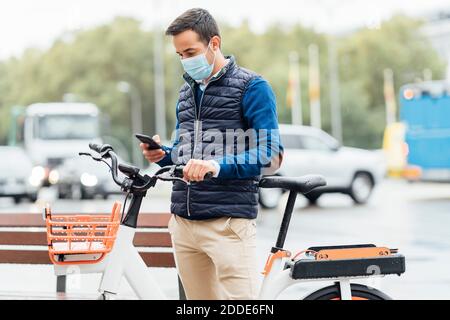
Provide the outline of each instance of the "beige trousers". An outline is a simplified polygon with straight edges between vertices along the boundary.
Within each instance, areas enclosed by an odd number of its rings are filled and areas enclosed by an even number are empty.
[[[204,220],[189,220],[173,214],[168,226],[172,239],[177,270],[184,287],[187,299],[202,299],[206,300],[219,299],[257,299],[259,284],[256,256],[256,224],[254,219],[223,217]]]

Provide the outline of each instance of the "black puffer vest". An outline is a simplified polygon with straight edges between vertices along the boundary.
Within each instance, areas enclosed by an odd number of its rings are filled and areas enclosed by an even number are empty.
[[[179,145],[175,148],[178,155],[174,162],[178,164],[185,164],[191,158],[208,160],[217,156],[211,149],[223,151],[223,146],[226,140],[224,132],[228,129],[239,129],[246,130],[248,127],[243,116],[241,101],[249,82],[258,75],[250,71],[237,66],[232,55],[227,65],[214,77],[210,81],[204,91],[203,97],[198,105],[196,105],[194,94],[195,81],[186,74],[184,76],[186,82],[181,88],[178,101]],[[200,220],[228,216],[246,218],[256,218],[258,208],[258,189],[257,184],[259,176],[246,179],[232,179],[214,178],[199,182],[193,182],[189,185],[179,182],[174,182],[171,199],[171,212],[192,220]],[[223,139],[210,138],[210,132],[217,136],[217,134],[222,135]],[[230,146],[236,150],[236,144]],[[205,155],[211,152],[211,158]]]

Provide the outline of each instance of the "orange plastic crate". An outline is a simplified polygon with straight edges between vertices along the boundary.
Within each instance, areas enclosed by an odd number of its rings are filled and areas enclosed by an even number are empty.
[[[45,213],[46,221],[49,256],[53,264],[61,265],[68,264],[90,264],[100,262],[111,251],[115,241],[120,222],[121,202],[115,202],[112,211],[110,215],[52,215],[49,205],[45,209]],[[69,261],[60,261],[61,255],[77,255],[77,259]]]

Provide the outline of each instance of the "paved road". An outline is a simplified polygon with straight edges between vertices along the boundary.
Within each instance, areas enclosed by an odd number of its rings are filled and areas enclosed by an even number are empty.
[[[405,182],[386,180],[376,189],[369,203],[364,206],[354,206],[348,197],[341,195],[326,195],[319,199],[318,207],[307,207],[303,198],[299,197],[285,246],[295,252],[313,245],[362,243],[373,243],[399,249],[407,258],[407,271],[402,277],[390,276],[368,284],[379,287],[394,298],[411,299],[450,299],[450,192],[450,185],[417,183],[411,184]],[[0,212],[36,212],[46,200],[52,202],[53,212],[74,211],[86,212],[102,210],[106,211],[110,209],[112,200],[70,201],[55,201],[52,190],[47,190],[41,193],[41,200],[36,204],[25,203],[15,206],[9,199],[0,199]],[[268,251],[275,241],[281,217],[282,205],[276,210],[262,210],[258,218],[258,257],[261,268],[265,261]],[[169,204],[167,195],[169,186],[165,185],[160,190],[151,192],[143,204],[143,211],[167,211]],[[298,299],[317,287],[318,283],[310,285],[297,285],[284,292],[281,298]],[[164,280],[165,291],[174,298],[176,285],[172,271],[158,272]],[[4,287],[19,291],[20,286],[35,280],[31,278],[18,281],[9,280],[9,284]],[[92,281],[83,280],[82,290],[93,290]],[[0,280],[12,278],[4,276],[10,269],[0,266]],[[42,290],[39,283],[34,286],[27,286],[33,290]],[[41,272],[27,269],[20,274]],[[42,266],[49,275],[52,269]]]

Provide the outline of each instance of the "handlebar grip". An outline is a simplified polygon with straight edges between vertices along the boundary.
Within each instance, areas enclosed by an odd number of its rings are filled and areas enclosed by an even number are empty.
[[[183,178],[183,172],[184,166],[178,165],[180,166],[176,166],[174,170],[173,175],[174,177]]]
[[[183,177],[183,172],[184,166],[180,165],[176,167],[173,173],[173,176],[181,178]],[[213,173],[211,172],[209,172],[205,174],[204,179],[205,180],[213,178]]]
[[[205,180],[213,178],[213,173],[211,172],[207,172],[204,177]]]
[[[101,153],[102,146],[98,144],[94,143],[89,143],[89,148],[92,150],[98,152],[96,153]]]

